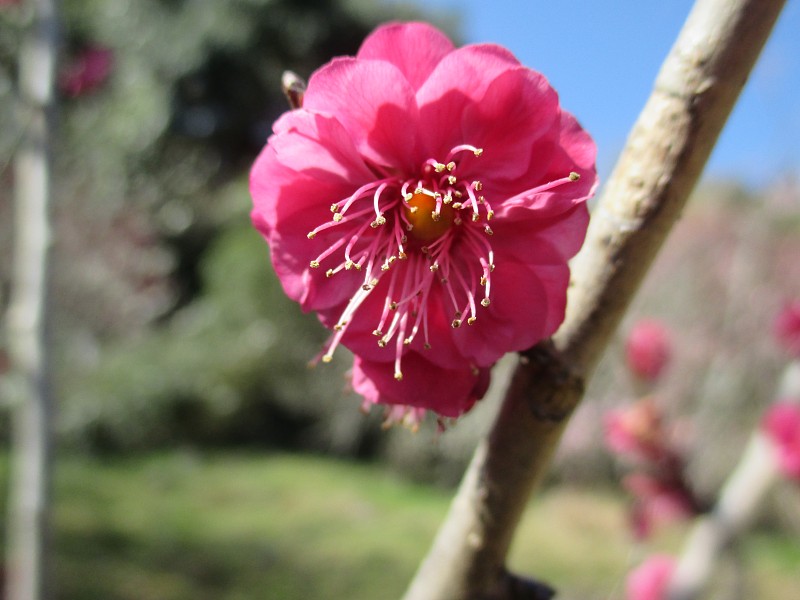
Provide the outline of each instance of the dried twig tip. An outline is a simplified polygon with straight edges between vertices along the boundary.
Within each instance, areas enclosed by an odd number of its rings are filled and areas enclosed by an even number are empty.
[[[301,108],[306,87],[305,81],[292,71],[285,71],[282,76],[281,83],[283,91],[291,108],[294,109]]]

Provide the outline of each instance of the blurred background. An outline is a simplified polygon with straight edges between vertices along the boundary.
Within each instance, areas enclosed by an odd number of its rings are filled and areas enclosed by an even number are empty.
[[[71,600],[287,599],[398,598],[427,548],[479,436],[487,429],[514,357],[498,365],[490,394],[472,413],[441,434],[431,422],[415,434],[401,428],[383,431],[379,411],[363,416],[345,378],[350,357],[338,350],[333,364],[307,368],[327,336],[320,324],[285,298],[270,266],[266,246],[249,224],[248,168],[286,105],[279,83],[283,69],[305,76],[335,55],[354,54],[365,35],[384,20],[428,19],[460,42],[491,41],[507,45],[526,64],[545,73],[560,92],[562,102],[598,138],[600,172],[605,178],[692,3],[623,2],[625,10],[602,9],[594,2],[559,3],[344,0],[63,0],[64,44],[58,82],[60,104],[55,156],[53,313],[58,436],[55,495],[55,541],[58,597]],[[772,322],[786,300],[800,297],[800,61],[798,4],[790,3],[682,221],[672,234],[570,426],[544,492],[533,501],[515,546],[512,564],[558,586],[564,599],[622,598],[626,571],[651,549],[678,548],[686,525],[673,525],[642,542],[628,531],[630,500],[619,485],[621,466],[603,447],[603,416],[641,396],[624,362],[623,339],[641,317],[656,318],[670,331],[671,361],[652,393],[674,427],[695,492],[713,498],[772,396],[788,358],[771,335]],[[756,598],[787,599],[800,588],[800,492],[787,484],[772,499],[752,535],[722,568]],[[25,3],[1,2],[0,7],[0,313],[7,309],[10,286],[13,178],[10,162],[22,128],[14,111],[19,41],[28,19]],[[0,505],[7,486],[7,452],[0,454]],[[9,419],[1,410],[0,438],[7,449]],[[0,378],[8,367],[0,324]]]

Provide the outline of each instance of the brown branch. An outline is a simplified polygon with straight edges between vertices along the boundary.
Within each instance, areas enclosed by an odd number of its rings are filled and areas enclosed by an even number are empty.
[[[574,262],[567,320],[551,342],[542,343],[524,356],[516,371],[493,429],[478,447],[442,527],[403,600],[496,600],[512,598],[539,598],[535,593],[511,596],[505,564],[513,536],[530,494],[542,477],[570,416],[583,394],[583,388],[671,227],[680,215],[725,122],[786,0],[698,0],[656,79],[654,89],[633,130],[593,217],[584,248]]]

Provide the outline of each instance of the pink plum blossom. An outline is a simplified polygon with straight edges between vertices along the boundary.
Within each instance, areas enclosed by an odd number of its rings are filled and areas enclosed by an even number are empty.
[[[672,352],[672,347],[669,332],[663,324],[657,321],[649,319],[643,319],[635,324],[628,336],[625,347],[627,365],[630,370],[637,378],[649,382],[654,382],[660,377],[670,360]]]
[[[634,570],[628,576],[626,586],[626,600],[663,600],[670,579],[675,569],[675,561],[673,557],[666,555],[656,555],[651,557]]]
[[[662,413],[652,398],[647,397],[625,408],[609,411],[604,418],[604,424],[605,444],[609,449],[618,454],[653,460],[658,460],[666,450],[667,442]]]
[[[78,97],[96,90],[109,78],[113,65],[113,52],[109,48],[93,45],[82,49],[68,61],[60,73],[58,83],[63,94],[73,98]]]
[[[777,339],[782,346],[793,358],[800,359],[800,300],[795,300],[786,304],[776,318],[774,325],[774,331]]]
[[[776,403],[769,409],[764,417],[762,424],[763,429],[772,441],[776,449],[779,468],[785,476],[800,482],[800,405],[786,401]]]
[[[311,75],[301,106],[281,116],[251,172],[252,220],[270,246],[272,263],[286,293],[306,311],[315,311],[332,334],[321,358],[326,362],[340,343],[356,354],[352,386],[370,402],[426,409],[454,418],[469,409],[488,387],[489,369],[504,353],[526,349],[555,332],[564,317],[569,270],[567,263],[583,243],[588,220],[586,201],[596,188],[595,145],[573,116],[560,108],[557,94],[542,75],[525,67],[500,45],[478,44],[456,48],[442,32],[422,22],[381,26],[365,40],[356,57],[337,57]]]
[[[630,515],[632,530],[636,538],[641,540],[648,538],[656,527],[684,520],[692,517],[697,514],[694,501],[680,481],[669,481],[663,480],[657,476],[645,473],[633,473],[626,476],[623,480],[623,487],[634,497],[634,504]]]

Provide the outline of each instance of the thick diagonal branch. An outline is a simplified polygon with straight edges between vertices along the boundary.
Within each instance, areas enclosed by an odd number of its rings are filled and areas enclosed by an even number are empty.
[[[543,476],[569,417],[582,397],[583,388],[668,233],[677,220],[786,0],[698,0],[656,79],[654,89],[631,134],[593,217],[586,242],[575,262],[567,318],[552,343],[542,344],[526,355],[518,367],[492,431],[479,446],[439,533],[403,600],[484,600],[538,597],[514,593],[516,579],[505,571],[506,556],[529,495]]]

